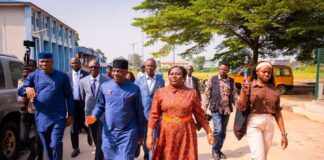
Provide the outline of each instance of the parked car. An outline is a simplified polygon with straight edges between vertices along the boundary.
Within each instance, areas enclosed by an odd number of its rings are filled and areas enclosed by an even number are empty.
[[[18,81],[22,76],[22,72],[23,62],[16,57],[3,54],[0,54],[0,160],[16,160],[18,156],[19,150],[19,131],[20,111],[21,105],[17,102],[16,93]]]
[[[280,94],[284,94],[289,90],[293,89],[293,79],[294,81],[292,69],[288,66],[280,65],[273,65],[273,69],[275,84],[278,89]],[[244,74],[244,70],[247,70],[248,79],[250,79],[253,66],[246,65],[235,69],[228,75],[233,78],[235,82],[236,87],[240,89],[241,87],[241,83],[243,82]]]

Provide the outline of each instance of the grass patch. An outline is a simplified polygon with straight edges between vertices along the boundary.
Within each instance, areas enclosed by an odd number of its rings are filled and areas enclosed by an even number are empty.
[[[315,79],[316,77],[316,66],[301,66],[301,67],[293,69],[294,80],[295,79]],[[193,72],[193,76],[194,76],[200,79],[207,79],[212,77],[213,76],[218,74],[218,71],[213,72],[209,72],[197,71],[198,72]],[[322,66],[321,69],[320,74],[323,79],[324,76],[324,69]],[[167,71],[164,71],[163,74],[163,78],[166,79],[168,78],[167,73]],[[135,76],[137,75],[137,71],[132,70]]]
[[[316,77],[316,66],[304,66],[294,69],[293,70],[294,79],[315,79]]]

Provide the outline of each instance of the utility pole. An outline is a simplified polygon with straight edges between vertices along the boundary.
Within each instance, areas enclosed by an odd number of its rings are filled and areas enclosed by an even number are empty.
[[[144,63],[144,33],[142,31],[142,60]]]
[[[135,44],[137,44],[137,42],[135,42],[131,44],[132,46],[132,53],[134,57],[135,51]],[[133,66],[135,66],[135,57],[133,60]],[[130,62],[130,58],[129,56],[129,60]]]
[[[173,66],[175,66],[175,48],[173,44],[172,48],[173,54]]]

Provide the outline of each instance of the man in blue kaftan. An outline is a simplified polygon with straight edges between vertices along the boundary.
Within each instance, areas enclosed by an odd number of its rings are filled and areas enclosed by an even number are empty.
[[[113,79],[102,84],[100,88],[97,102],[91,116],[87,116],[86,121],[87,124],[93,124],[103,113],[105,117],[104,127],[103,128],[102,149],[104,153],[105,160],[134,160],[135,152],[139,144],[143,142],[145,119],[141,99],[140,88],[125,78],[128,71],[128,61],[123,59],[118,59],[113,61]]]
[[[62,141],[65,127],[71,124],[73,120],[74,111],[73,108],[73,96],[71,87],[70,82],[68,76],[64,73],[54,69],[53,64],[52,53],[42,52],[38,54],[39,60],[39,66],[40,70],[37,70],[29,74],[29,76],[25,79],[23,84],[18,91],[18,95],[26,97],[34,103],[36,111],[35,116],[37,128],[44,150],[47,160],[62,160],[63,150],[63,143]]]

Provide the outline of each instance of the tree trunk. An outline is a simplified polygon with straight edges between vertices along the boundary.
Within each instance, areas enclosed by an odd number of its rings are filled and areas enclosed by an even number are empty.
[[[252,63],[254,66],[257,62],[258,64],[258,49],[255,47],[253,47],[252,50],[253,51],[252,56]]]
[[[259,53],[258,55],[259,43],[259,37],[256,37],[252,45],[252,49],[251,47],[252,51],[252,63],[254,66],[257,62],[258,64],[258,57]]]

